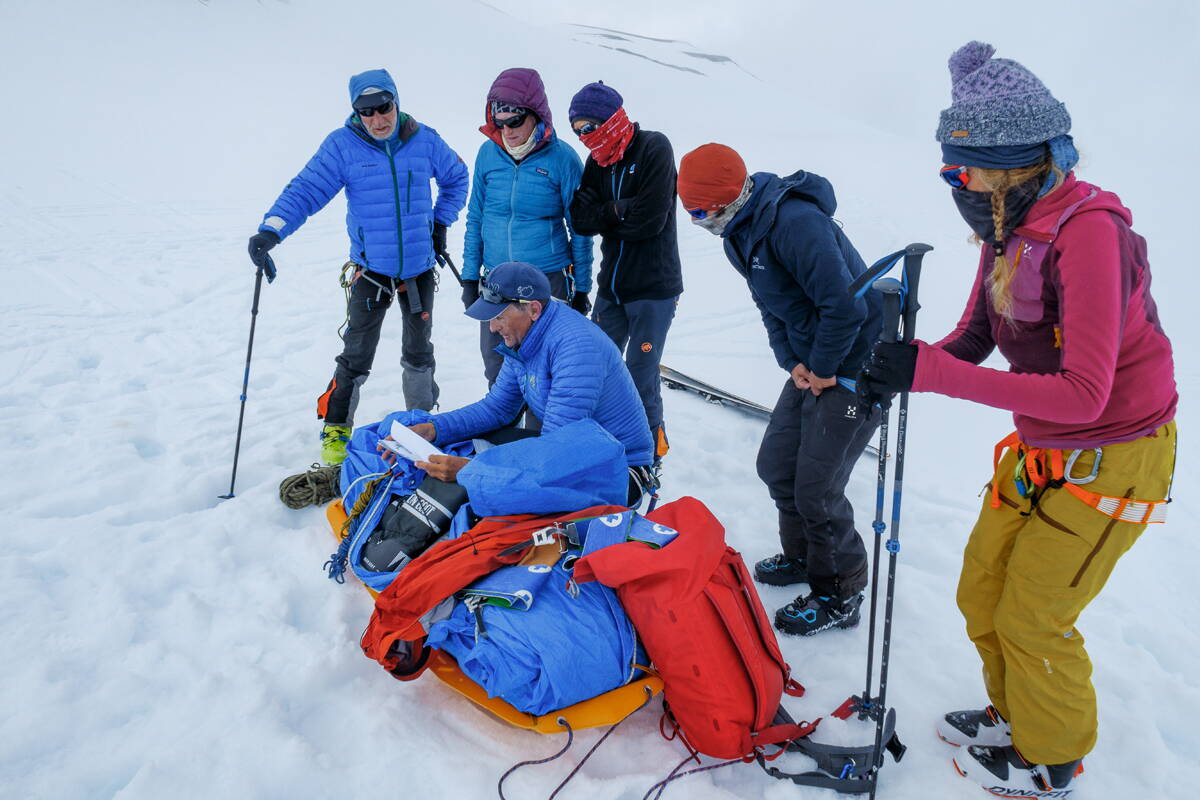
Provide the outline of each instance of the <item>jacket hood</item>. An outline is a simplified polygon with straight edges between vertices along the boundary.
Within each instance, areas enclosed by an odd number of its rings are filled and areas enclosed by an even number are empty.
[[[528,68],[512,68],[504,71],[495,79],[487,96],[489,106],[495,100],[531,109],[548,127],[552,127],[552,116],[542,79],[536,70]],[[485,122],[490,122],[490,109]]]
[[[532,134],[538,140],[531,153],[541,149],[554,138],[552,116],[542,79],[536,70],[528,68],[511,68],[500,73],[491,86],[485,102],[485,123],[479,128],[480,132],[493,141],[505,152],[502,134],[492,120],[491,109],[492,102],[499,101],[531,109],[540,119]]]
[[[360,96],[365,89],[373,87],[390,92],[399,106],[399,98],[395,83],[386,69],[373,69],[352,76],[349,81],[349,98],[351,103]]]
[[[1118,196],[1089,183],[1077,180],[1073,172],[1067,174],[1063,185],[1041,198],[1031,207],[1022,223],[1013,232],[1039,241],[1052,241],[1063,224],[1075,213],[1100,210],[1112,212],[1123,218],[1127,225],[1132,225],[1132,213],[1123,205]]]
[[[816,205],[826,216],[832,216],[836,209],[836,197],[832,186],[828,180],[816,174],[801,170],[783,177],[767,172],[758,172],[751,176],[754,186],[750,197],[745,206],[731,222],[725,231],[726,236],[748,221],[753,220],[752,239],[761,238],[774,222],[780,202],[787,197],[796,197]]]

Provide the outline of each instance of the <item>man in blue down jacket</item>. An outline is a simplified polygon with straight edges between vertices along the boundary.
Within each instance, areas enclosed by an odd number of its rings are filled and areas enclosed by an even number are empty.
[[[468,307],[478,298],[480,278],[498,264],[511,261],[530,262],[548,276],[553,297],[567,301],[581,313],[587,314],[592,280],[592,238],[575,234],[568,209],[582,174],[582,162],[571,146],[558,138],[553,126],[551,111],[540,75],[531,68],[505,69],[492,84],[486,99],[485,123],[479,130],[487,137],[476,157],[466,223],[462,277],[464,306]],[[482,322],[480,344],[488,386],[495,382],[504,359],[496,349],[502,340]]]
[[[682,158],[677,193],[695,223],[724,238],[726,256],[748,284],[779,366],[790,374],[773,411],[758,454],[757,469],[777,507],[783,552],[755,564],[755,576],[760,582],[782,586],[808,582],[812,591],[778,610],[774,625],[785,632],[806,635],[858,625],[862,591],[867,583],[867,557],[862,539],[854,527],[853,510],[844,492],[851,470],[880,422],[879,408],[860,409],[853,382],[881,328],[881,304],[876,293],[857,299],[848,295],[849,284],[866,269],[862,259],[831,216],[837,205],[831,185],[822,177],[801,171],[783,178],[763,171],[750,176],[737,152],[723,145],[709,143]]]
[[[514,423],[526,405],[541,422],[541,431],[549,432],[583,418],[591,418],[623,445],[629,467],[648,467],[653,459],[652,441],[641,400],[615,345],[600,329],[564,302],[552,299],[548,279],[538,268],[524,262],[510,262],[494,266],[480,287],[480,298],[466,311],[473,319],[488,320],[492,330],[502,337],[503,364],[496,382],[483,399],[454,411],[433,415],[430,422],[412,426],[413,430],[435,444],[458,442],[492,432]],[[449,456],[433,456],[426,468],[430,475],[451,482],[468,460]]]
[[[397,88],[387,71],[378,68],[353,76],[348,84],[353,111],[343,127],[330,133],[300,173],[285,188],[248,244],[252,263],[264,266],[269,250],[294,232],[344,188],[346,192],[350,259],[354,272],[349,299],[343,352],[337,357],[335,373],[317,404],[317,417],[326,421],[321,435],[323,460],[329,464],[342,462],[361,388],[370,372],[384,316],[394,297],[398,297],[403,317],[403,390],[407,407],[431,410],[438,400],[433,346],[431,340],[435,253],[446,252],[446,228],[455,221],[467,198],[468,174],[464,162],[434,131],[398,109]],[[433,201],[430,180],[438,182],[437,202]]]

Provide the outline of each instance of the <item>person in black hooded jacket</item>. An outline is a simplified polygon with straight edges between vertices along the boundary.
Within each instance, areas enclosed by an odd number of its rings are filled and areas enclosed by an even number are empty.
[[[661,133],[642,129],[627,118],[621,95],[600,81],[584,87],[573,97],[568,115],[573,129],[590,152],[569,212],[577,234],[601,237],[602,262],[597,281],[597,295],[592,317],[625,355],[626,363],[641,397],[655,443],[655,464],[668,450],[660,391],[659,366],[665,341],[683,288],[675,216],[676,169],[670,141]]]
[[[763,172],[749,175],[739,154],[723,145],[707,143],[682,159],[677,191],[693,222],[722,237],[727,257],[748,284],[779,366],[789,373],[758,452],[757,469],[778,509],[782,553],[757,562],[754,573],[759,582],[783,586],[807,582],[812,590],[777,611],[774,624],[783,632],[810,635],[832,628],[848,628],[859,624],[862,591],[867,583],[867,556],[844,491],[851,471],[879,424],[880,408],[863,409],[857,400],[853,381],[881,329],[881,304],[874,292],[863,298],[850,297],[848,287],[867,267],[831,215],[837,206],[832,187],[823,177],[801,171],[786,177]]]

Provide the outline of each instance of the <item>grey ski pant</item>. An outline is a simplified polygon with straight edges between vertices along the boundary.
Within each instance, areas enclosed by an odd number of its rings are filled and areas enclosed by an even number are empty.
[[[318,416],[328,424],[352,426],[361,387],[371,372],[385,314],[395,298],[402,318],[402,384],[406,408],[430,411],[436,405],[439,392],[434,376],[434,348],[431,340],[436,274],[432,268],[408,282],[416,287],[422,311],[411,312],[407,291],[388,292],[395,281],[375,273],[365,272],[352,284],[348,310],[348,320],[342,353],[337,356],[335,372],[325,392],[318,400]]]
[[[861,535],[855,530],[853,509],[844,492],[852,469],[881,422],[879,407],[866,411],[859,406],[855,393],[839,385],[824,390],[820,396],[796,388],[789,377],[775,406],[757,456],[757,469],[779,511],[780,535],[783,552],[788,558],[805,561],[813,592],[842,599],[858,594],[867,585],[867,555]]]

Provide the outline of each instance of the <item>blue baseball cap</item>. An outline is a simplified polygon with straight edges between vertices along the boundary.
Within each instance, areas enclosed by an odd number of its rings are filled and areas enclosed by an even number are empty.
[[[529,263],[512,261],[500,264],[493,268],[479,284],[480,296],[465,312],[467,316],[480,321],[488,321],[499,315],[511,303],[538,300],[545,304],[551,299],[551,290],[549,281],[543,272]]]

